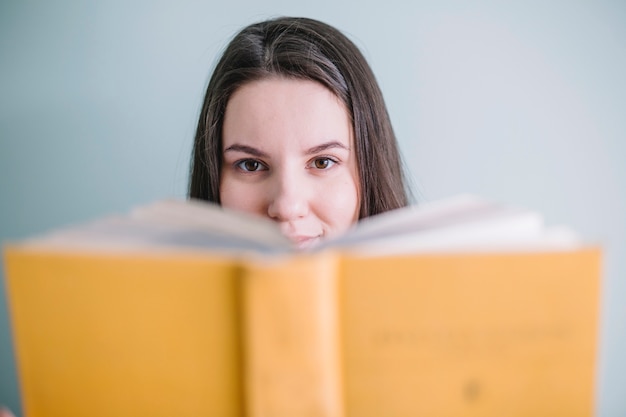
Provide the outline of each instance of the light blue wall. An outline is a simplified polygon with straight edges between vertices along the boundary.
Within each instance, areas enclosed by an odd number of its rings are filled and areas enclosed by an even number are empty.
[[[0,5],[0,239],[4,241],[125,209],[131,206],[167,196],[184,196],[187,179],[188,156],[201,96],[213,61],[230,36],[244,24],[276,15],[302,15],[324,20],[345,31],[363,50],[379,79],[421,201],[467,191],[543,211],[549,223],[567,223],[606,248],[598,386],[598,416],[626,416],[626,133],[626,3],[615,1],[517,2],[517,6],[499,6],[489,3],[390,0],[379,2],[321,0],[304,5],[282,0],[216,2],[202,1],[80,1],[4,0]],[[0,402],[20,412],[4,292],[0,288]]]

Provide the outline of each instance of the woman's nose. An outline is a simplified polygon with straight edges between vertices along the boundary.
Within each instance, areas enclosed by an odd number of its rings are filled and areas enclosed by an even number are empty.
[[[275,173],[272,179],[272,186],[270,191],[268,209],[268,216],[277,221],[290,221],[304,217],[308,214],[309,207],[307,197],[310,190],[302,179],[296,173],[283,172],[279,173]]]

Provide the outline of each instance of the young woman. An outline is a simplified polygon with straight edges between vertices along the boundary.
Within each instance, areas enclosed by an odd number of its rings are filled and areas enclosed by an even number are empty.
[[[312,246],[320,239],[340,235],[360,219],[408,205],[407,190],[397,144],[380,89],[368,64],[356,46],[338,30],[319,21],[303,18],[279,18],[250,25],[237,34],[228,45],[217,65],[208,85],[197,128],[192,159],[189,197],[218,203],[226,207],[266,216],[276,221],[285,235],[300,247]]]

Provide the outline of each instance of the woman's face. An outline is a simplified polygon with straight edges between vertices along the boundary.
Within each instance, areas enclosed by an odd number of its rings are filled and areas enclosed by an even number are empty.
[[[353,130],[348,113],[343,104],[334,94],[320,84],[312,81],[275,77],[248,83],[236,90],[227,104],[223,127],[223,165],[221,174],[220,197],[222,206],[268,217],[278,223],[283,233],[300,248],[309,247],[323,238],[334,237],[348,230],[358,220],[359,204],[359,187]]]

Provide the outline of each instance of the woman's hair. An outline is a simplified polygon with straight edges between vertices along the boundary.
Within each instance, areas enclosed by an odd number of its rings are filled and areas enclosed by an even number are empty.
[[[220,203],[220,179],[222,164],[222,130],[227,101],[238,88],[249,82],[273,76],[277,76],[316,81],[328,88],[343,102],[350,116],[354,133],[360,195],[359,219],[408,205],[407,190],[398,147],[382,95],[372,71],[358,48],[338,30],[322,22],[305,18],[279,18],[250,25],[237,34],[228,45],[216,66],[209,82],[200,115],[193,150],[189,191],[189,197]]]

